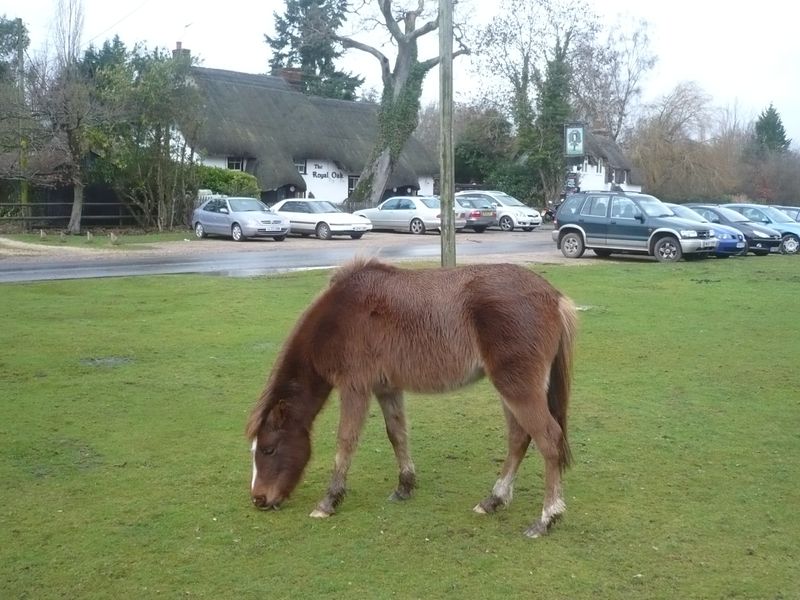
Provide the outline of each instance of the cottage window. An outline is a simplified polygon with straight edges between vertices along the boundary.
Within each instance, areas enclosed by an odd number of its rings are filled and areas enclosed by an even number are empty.
[[[307,160],[305,159],[295,159],[294,164],[300,174],[307,174]]]
[[[228,157],[227,162],[227,168],[231,170],[235,170],[242,171],[244,170],[244,157]]]
[[[348,176],[348,197],[352,195],[357,185],[359,180],[359,176]]]

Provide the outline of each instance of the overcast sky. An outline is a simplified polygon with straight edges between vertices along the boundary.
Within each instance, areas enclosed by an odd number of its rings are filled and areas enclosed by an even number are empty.
[[[659,62],[643,83],[645,100],[653,100],[673,89],[681,81],[695,81],[712,99],[713,106],[735,109],[743,120],[753,119],[772,102],[777,109],[795,149],[800,148],[800,45],[798,29],[800,6],[783,0],[725,3],[708,0],[672,0],[668,2],[633,0],[590,0],[597,12],[612,21],[620,13],[649,21],[652,49]],[[129,46],[142,41],[149,47],[173,48],[178,40],[208,67],[255,73],[266,73],[270,52],[263,35],[272,31],[274,11],[283,13],[283,0],[270,0],[208,3],[189,0],[83,0],[85,16],[83,43],[99,45],[116,34]],[[22,17],[31,33],[31,54],[40,51],[50,37],[57,0],[0,0],[0,13],[9,18]],[[368,85],[380,86],[377,60],[363,53],[351,51],[345,68],[366,76]],[[475,85],[469,81],[464,56],[457,59],[455,93]],[[487,21],[494,2],[483,0],[461,0],[473,6],[472,15]],[[433,72],[426,81],[424,100],[434,101],[438,95],[438,76]],[[433,52],[437,52],[436,38],[431,35]]]

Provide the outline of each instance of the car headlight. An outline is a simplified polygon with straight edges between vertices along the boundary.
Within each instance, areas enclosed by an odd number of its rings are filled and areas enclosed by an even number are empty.
[[[726,240],[729,239],[733,239],[733,236],[727,233],[726,233],[722,232],[724,233],[720,233],[716,236],[720,239]]]
[[[771,237],[767,234],[763,232],[754,229],[753,233],[754,237],[763,238],[768,238]]]
[[[695,238],[699,235],[698,234],[696,230],[681,230],[679,233],[682,238]]]

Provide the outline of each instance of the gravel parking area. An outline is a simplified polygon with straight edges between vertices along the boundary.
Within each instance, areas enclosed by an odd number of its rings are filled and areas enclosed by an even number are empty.
[[[239,243],[220,238],[195,239],[188,231],[185,240],[145,244],[126,244],[124,235],[119,246],[109,246],[106,240],[95,238],[94,247],[84,247],[31,244],[0,237],[0,259],[24,262],[34,262],[45,257],[49,260],[101,259],[105,257],[140,256],[190,256],[237,252],[247,253],[279,251],[294,249],[317,249],[323,253],[327,249],[348,250],[369,256],[377,251],[392,248],[411,248],[419,246],[440,246],[442,240],[438,234],[415,235],[404,233],[370,232],[358,241],[346,237],[339,237],[325,241],[310,237],[289,236],[283,243],[269,239],[253,239]],[[500,262],[576,264],[586,263],[587,259],[572,260],[564,258],[550,239],[550,227],[545,227],[530,232],[489,230],[480,234],[468,231],[456,234],[457,254],[458,263]],[[475,252],[483,243],[496,249],[499,243],[504,245],[503,252]],[[467,248],[471,251],[459,253],[458,248]],[[404,260],[421,260],[412,257]]]

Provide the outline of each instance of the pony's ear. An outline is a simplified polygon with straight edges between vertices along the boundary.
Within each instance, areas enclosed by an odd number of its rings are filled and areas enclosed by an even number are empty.
[[[277,400],[274,404],[265,418],[268,419],[273,428],[280,429],[284,423],[288,415],[288,403],[284,400]]]

